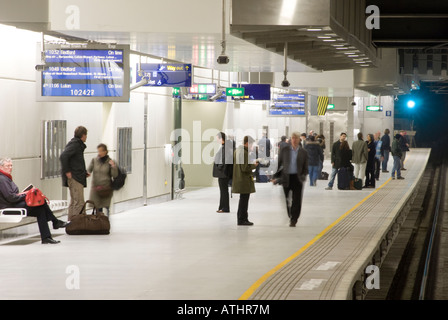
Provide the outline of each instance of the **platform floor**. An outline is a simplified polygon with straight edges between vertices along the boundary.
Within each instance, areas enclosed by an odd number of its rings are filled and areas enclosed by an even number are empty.
[[[33,237],[0,245],[0,299],[101,299],[232,300],[237,299],[262,276],[303,247],[327,227],[371,193],[374,189],[356,191],[324,190],[328,181],[318,180],[318,187],[311,187],[306,183],[302,213],[296,228],[289,227],[282,187],[256,183],[256,193],[251,196],[249,206],[249,218],[255,225],[250,227],[236,225],[236,213],[239,195],[232,195],[230,213],[216,213],[219,197],[218,187],[208,188],[186,192],[181,199],[131,210],[111,216],[111,234],[106,236],[69,236],[59,229],[52,233],[61,243],[57,245],[42,245],[38,237]],[[389,174],[381,173],[377,186],[382,185],[390,178]],[[324,171],[331,172],[330,164],[326,161]],[[393,164],[389,160],[389,170]]]

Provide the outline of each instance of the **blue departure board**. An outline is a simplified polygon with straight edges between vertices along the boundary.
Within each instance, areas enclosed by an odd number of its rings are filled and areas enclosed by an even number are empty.
[[[298,94],[279,94],[275,96],[269,109],[269,115],[276,116],[306,116],[306,93],[300,93]]]
[[[65,48],[59,47],[47,48],[45,51],[45,67],[41,74],[41,100],[48,98],[61,101],[110,101],[125,102],[129,101],[129,49],[125,46],[116,46],[112,48]]]

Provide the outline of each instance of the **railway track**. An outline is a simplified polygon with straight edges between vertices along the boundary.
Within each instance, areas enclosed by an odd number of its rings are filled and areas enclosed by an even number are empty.
[[[419,191],[410,208],[406,218],[392,247],[381,270],[381,289],[369,291],[364,299],[368,300],[444,300],[448,299],[448,248],[448,218],[446,208],[448,209],[446,191],[448,162],[442,148],[437,148],[432,151],[424,176],[419,187]]]

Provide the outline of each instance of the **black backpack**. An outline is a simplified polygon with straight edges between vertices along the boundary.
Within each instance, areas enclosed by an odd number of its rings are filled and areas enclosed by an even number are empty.
[[[118,175],[116,178],[112,178],[111,185],[112,189],[114,190],[118,190],[122,188],[124,186],[127,175],[124,169],[117,167],[118,171]]]

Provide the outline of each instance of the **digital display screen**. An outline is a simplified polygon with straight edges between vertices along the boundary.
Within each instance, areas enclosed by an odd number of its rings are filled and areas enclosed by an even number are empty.
[[[46,48],[45,53],[45,65],[44,69],[41,73],[40,95],[42,99],[51,98],[60,101],[105,101],[129,102],[129,51],[119,45],[114,48],[103,48],[99,49],[91,48],[64,48],[60,47],[52,48]]]
[[[280,116],[306,116],[306,94],[301,93],[299,94],[280,94],[275,96],[269,109],[269,115]]]

